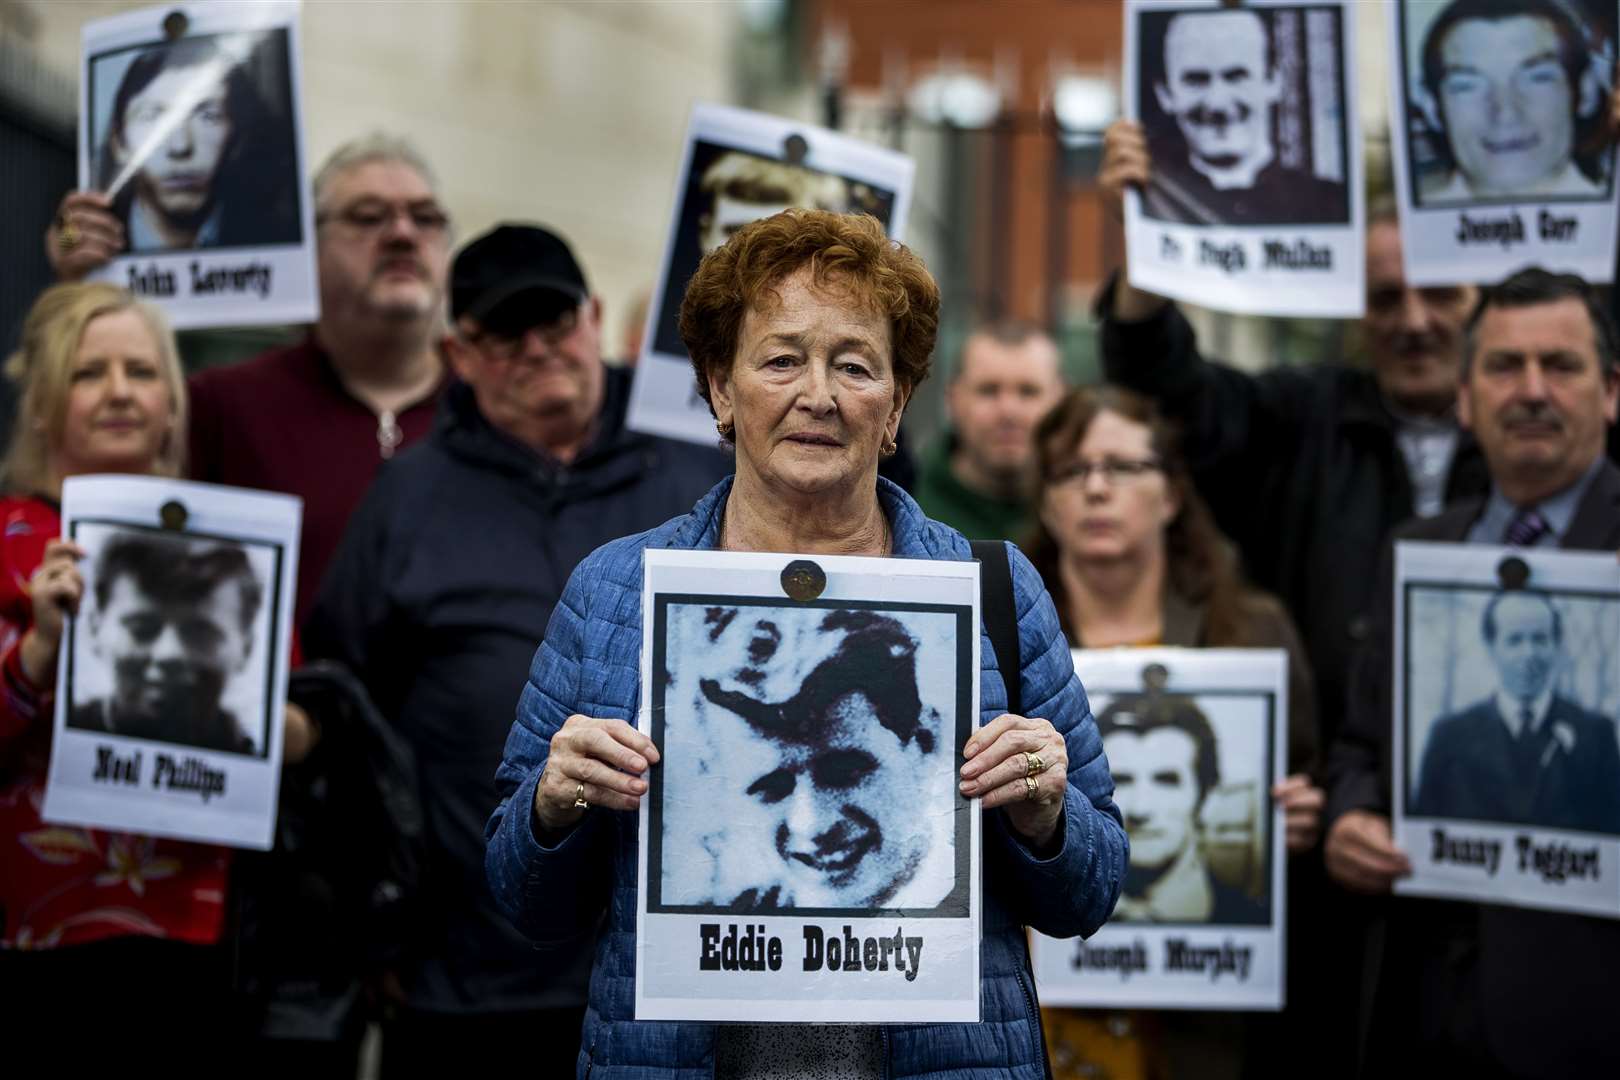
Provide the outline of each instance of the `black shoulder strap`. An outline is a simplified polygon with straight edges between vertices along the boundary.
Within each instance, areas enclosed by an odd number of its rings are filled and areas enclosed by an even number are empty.
[[[981,597],[984,626],[996,655],[997,663],[1007,689],[1009,714],[1022,715],[1021,686],[1021,662],[1016,611],[1010,566],[1005,543],[998,541],[971,541],[972,554],[981,563]]]

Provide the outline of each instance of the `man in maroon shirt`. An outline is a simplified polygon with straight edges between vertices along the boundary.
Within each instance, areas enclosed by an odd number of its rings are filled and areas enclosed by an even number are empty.
[[[329,157],[314,177],[321,314],[310,335],[298,345],[270,350],[241,363],[206,369],[190,377],[190,474],[197,480],[289,493],[303,498],[304,511],[295,618],[301,625],[351,513],[384,459],[429,432],[445,373],[436,345],[443,332],[443,298],[450,254],[449,219],[438,200],[433,174],[419,153],[403,139],[376,134],[343,145]],[[100,195],[75,191],[64,199],[57,222],[70,221],[86,238],[114,234],[119,226]],[[47,246],[60,277],[79,278],[113,255],[116,247],[85,241],[66,252],[47,235]]]

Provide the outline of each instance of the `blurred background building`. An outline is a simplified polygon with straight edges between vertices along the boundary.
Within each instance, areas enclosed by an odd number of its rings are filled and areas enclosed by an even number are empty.
[[[695,100],[730,103],[830,126],[911,153],[918,161],[918,185],[906,234],[940,279],[947,300],[939,363],[947,365],[967,327],[979,319],[1015,315],[1052,326],[1074,378],[1094,377],[1097,360],[1090,310],[1095,292],[1119,259],[1122,232],[1101,210],[1094,183],[1101,131],[1120,111],[1123,33],[1120,0],[719,0],[703,3],[620,0],[305,0],[302,37],[307,149],[312,165],[347,138],[378,128],[409,134],[435,163],[461,238],[511,218],[558,227],[575,244],[605,305],[608,353],[618,353],[637,302],[654,284],[666,234],[687,111]],[[88,20],[151,4],[121,0],[0,0],[0,244],[10,259],[0,282],[0,347],[10,351],[21,314],[47,278],[40,235],[62,193],[73,184],[80,27]],[[1339,355],[1345,347],[1342,324],[1236,318],[1195,314],[1211,352],[1250,367]],[[1376,152],[1385,126],[1383,4],[1357,7],[1362,118]],[[187,361],[198,365],[246,355],[277,333],[257,331],[187,335]],[[914,403],[909,424],[919,443],[937,428],[943,379],[935,379]]]

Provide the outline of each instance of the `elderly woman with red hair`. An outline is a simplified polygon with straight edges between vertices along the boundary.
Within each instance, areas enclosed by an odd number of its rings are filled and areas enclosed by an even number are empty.
[[[1009,546],[1023,670],[1005,673],[1045,718],[1008,715],[1008,691],[987,636],[981,642],[981,726],[965,746],[959,789],[983,807],[986,863],[980,1023],[894,1027],[726,1026],[634,1020],[637,810],[659,752],[634,726],[639,687],[641,557],[649,547],[958,560],[972,558],[961,534],[926,518],[906,493],[876,476],[880,455],[891,452],[905,405],[928,371],[938,320],[939,290],[918,258],[886,237],[873,218],[794,209],[748,225],[703,260],[684,297],[680,323],[702,394],[736,452],[736,469],[684,517],[600,548],[576,569],[532,667],[497,780],[506,797],[489,824],[488,871],[493,894],[519,928],[542,943],[595,932],[605,911],[578,1069],[598,1080],[706,1075],[728,1078],[778,1076],[1040,1078],[1044,1059],[1023,926],[1064,937],[1093,932],[1114,907],[1127,849],[1097,731],[1071,667],[1056,613],[1030,563]],[[1026,752],[1051,765],[1028,784]]]

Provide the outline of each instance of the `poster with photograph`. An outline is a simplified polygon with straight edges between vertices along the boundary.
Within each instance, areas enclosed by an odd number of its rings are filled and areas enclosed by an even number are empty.
[[[676,186],[674,214],[657,287],[652,296],[627,421],[631,429],[713,446],[717,439],[714,417],[697,392],[691,362],[678,330],[679,309],[688,283],[703,255],[722,244],[743,225],[793,207],[871,214],[882,223],[890,236],[901,241],[913,185],[914,163],[909,157],[832,131],[761,113],[700,103],[693,108]]]
[[[1391,146],[1407,279],[1418,286],[1495,282],[1533,263],[1607,283],[1614,275],[1616,214],[1615,145],[1607,126],[1615,77],[1617,0],[1398,0],[1387,6],[1398,69],[1391,72]]]
[[[978,721],[980,624],[978,563],[654,550],[645,553],[641,728],[662,755],[640,809],[635,1018],[704,1021],[871,1023],[978,1021],[980,1004],[981,814],[957,789],[957,763]]]
[[[271,847],[278,792],[301,503],[296,497],[154,477],[90,476],[69,478],[63,485],[63,534],[86,550],[80,566],[86,588],[77,615],[68,620],[59,666],[53,740],[43,814],[46,821],[262,849]]]
[[[83,27],[78,158],[79,188],[106,194],[124,227],[126,250],[95,275],[159,305],[177,328],[312,322],[317,317],[313,208],[304,160],[297,0],[243,0],[227,4],[183,3],[135,11],[88,23]]]
[[[1126,193],[1125,216],[1129,281],[1139,289],[1241,315],[1359,317],[1364,307],[1363,165],[1354,80],[1354,11],[1342,0],[1288,2],[1253,0],[1236,9],[1212,0],[1130,0],[1124,5],[1126,114],[1143,124],[1152,160],[1151,184]]]
[[[1611,551],[1591,554],[1473,545],[1404,542],[1397,544],[1394,649],[1393,826],[1395,843],[1407,853],[1415,871],[1394,886],[1400,892],[1620,918],[1620,748],[1616,727],[1620,709],[1620,567]]]
[[[1287,757],[1287,657],[1283,649],[1152,649],[1075,650],[1073,659],[1096,718],[1130,842],[1130,861],[1120,901],[1107,924],[1089,939],[1056,940],[1032,933],[1034,968],[1042,1002],[1049,1005],[1246,1010],[1279,1010],[1285,1002],[1285,839],[1281,812],[1270,799],[1270,787],[1283,778]]]

